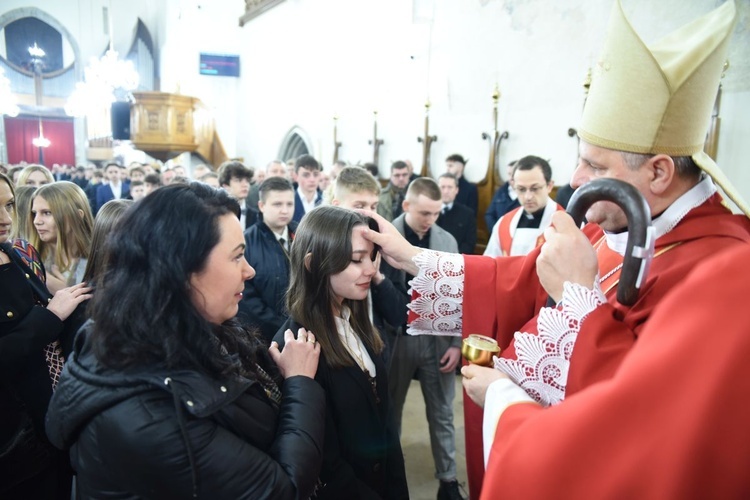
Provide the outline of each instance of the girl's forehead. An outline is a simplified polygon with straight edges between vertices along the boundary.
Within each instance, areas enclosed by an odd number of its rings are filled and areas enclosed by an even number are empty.
[[[363,234],[366,229],[366,226],[360,225],[353,228],[352,235],[352,251],[365,250],[370,251],[373,247],[373,243],[365,238]]]
[[[36,196],[35,198],[34,196],[32,203],[36,205],[45,205],[48,203],[47,202],[44,198],[40,196]]]

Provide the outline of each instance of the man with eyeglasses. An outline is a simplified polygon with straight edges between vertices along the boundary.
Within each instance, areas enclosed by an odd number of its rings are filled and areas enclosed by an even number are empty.
[[[526,156],[518,161],[514,167],[512,176],[515,191],[521,205],[500,218],[493,228],[484,255],[495,256],[508,256],[525,255],[544,242],[543,234],[545,229],[550,225],[553,213],[558,210],[565,210],[548,196],[553,187],[551,167],[547,161],[535,156]]]

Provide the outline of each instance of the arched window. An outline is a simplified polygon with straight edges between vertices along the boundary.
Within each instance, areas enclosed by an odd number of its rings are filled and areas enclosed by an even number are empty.
[[[59,21],[40,9],[32,7],[26,7],[13,10],[0,15],[0,37],[4,43],[0,43],[0,64],[10,82],[12,92],[19,94],[27,94],[34,95],[36,92],[34,74],[40,75],[43,81],[42,94],[48,97],[65,98],[72,92],[79,77],[77,63],[80,57],[78,45],[72,36]],[[43,57],[34,61],[28,50],[35,45],[46,52]]]
[[[295,159],[300,156],[306,154],[311,154],[311,150],[305,137],[306,135],[303,130],[298,127],[294,127],[286,136],[282,143],[280,150],[279,158],[284,160]]]

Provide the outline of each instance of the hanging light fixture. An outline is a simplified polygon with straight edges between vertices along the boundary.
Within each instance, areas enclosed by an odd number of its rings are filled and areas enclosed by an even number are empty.
[[[43,126],[41,117],[39,117],[38,125],[39,131],[39,136],[33,139],[32,142],[33,145],[38,148],[45,148],[50,147],[51,143],[49,139],[44,137],[43,132]]]
[[[11,117],[17,116],[19,112],[19,108],[15,102],[15,98],[12,93],[9,79],[4,74],[3,68],[0,68],[0,115],[7,115]]]
[[[29,47],[28,50],[29,54],[34,58],[38,58],[39,59],[43,58],[46,54],[44,50],[42,48],[38,47],[37,43],[35,42],[33,47]]]
[[[117,100],[126,98],[128,93],[137,88],[139,81],[139,76],[131,61],[119,59],[119,54],[113,49],[113,25],[110,1],[110,7],[108,11],[110,43],[109,48],[101,58],[91,57],[89,65],[84,71],[84,81],[76,84],[76,88],[65,106],[66,113],[71,116],[85,116],[99,111],[104,107],[108,107]]]
[[[45,166],[44,153],[45,148],[49,147],[51,143],[49,139],[45,138],[43,134],[43,128],[41,116],[40,115],[38,119],[39,129],[39,136],[33,139],[32,142],[33,145],[38,148],[38,163]]]

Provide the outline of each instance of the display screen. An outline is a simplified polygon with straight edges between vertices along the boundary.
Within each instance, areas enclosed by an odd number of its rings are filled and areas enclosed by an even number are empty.
[[[240,63],[238,55],[210,54],[200,53],[200,64],[199,71],[201,75],[223,76],[240,77]]]

